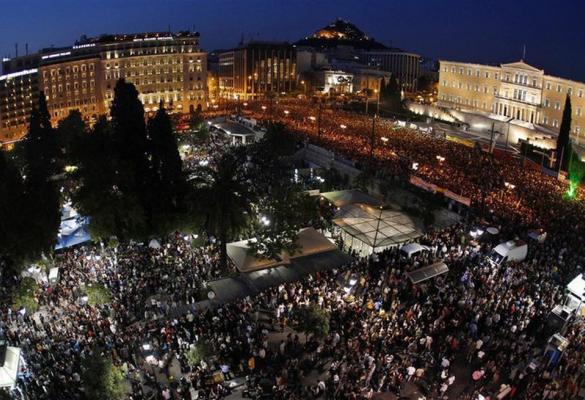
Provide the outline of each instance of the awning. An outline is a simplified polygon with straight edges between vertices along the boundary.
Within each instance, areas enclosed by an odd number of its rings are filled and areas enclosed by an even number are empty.
[[[440,275],[448,272],[449,270],[447,266],[444,262],[440,262],[418,269],[408,273],[407,274],[409,278],[413,284],[417,284]]]
[[[304,228],[299,231],[297,244],[300,249],[292,255],[283,251],[280,255],[280,260],[276,260],[263,258],[259,258],[249,253],[249,247],[248,243],[256,239],[250,239],[227,244],[227,253],[229,258],[240,272],[251,272],[290,264],[292,259],[337,250],[337,246],[324,236],[313,228]]]

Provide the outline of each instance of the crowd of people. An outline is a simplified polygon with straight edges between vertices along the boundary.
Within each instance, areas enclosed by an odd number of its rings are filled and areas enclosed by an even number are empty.
[[[564,334],[570,343],[562,358],[552,363],[542,351],[549,334],[546,322],[551,309],[564,301],[563,285],[583,269],[583,202],[562,199],[566,184],[522,167],[516,160],[497,159],[464,146],[406,129],[397,130],[391,120],[375,120],[377,135],[372,155],[370,118],[338,111],[322,110],[320,135],[316,132],[315,107],[301,102],[278,102],[263,110],[260,103],[250,103],[248,112],[258,119],[280,120],[315,143],[323,145],[364,167],[388,171],[400,180],[414,175],[471,198],[479,217],[442,230],[430,231],[418,240],[431,250],[410,258],[395,248],[355,260],[349,265],[306,277],[301,281],[273,287],[256,296],[205,308],[197,307],[204,283],[226,273],[218,269],[218,255],[214,246],[196,246],[178,233],[153,244],[127,244],[110,247],[91,245],[66,250],[56,255],[55,264],[61,271],[56,285],[44,284],[35,293],[41,309],[34,314],[3,307],[0,334],[9,344],[22,347],[25,361],[15,397],[58,400],[83,399],[83,364],[99,348],[107,352],[128,377],[128,399],[222,399],[231,389],[215,377],[220,370],[223,377],[248,376],[248,393],[259,393],[274,399],[367,399],[380,392],[399,395],[415,385],[429,399],[452,398],[479,399],[505,392],[509,398],[574,399],[584,379],[585,326],[577,318]],[[530,241],[527,259],[494,267],[487,258],[495,242],[470,237],[469,230],[481,220],[497,227],[503,240],[515,237],[526,239],[529,228],[544,228],[548,234],[545,242]],[[327,312],[330,331],[322,338],[296,329],[300,308],[310,304]],[[440,259],[447,263],[450,273],[413,286],[406,273]],[[108,304],[94,305],[86,300],[86,287],[101,284],[112,295]],[[192,352],[204,355],[193,363]],[[348,296],[348,281],[356,281]]]

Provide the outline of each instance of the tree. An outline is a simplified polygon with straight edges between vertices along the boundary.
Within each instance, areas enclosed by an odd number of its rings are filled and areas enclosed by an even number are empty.
[[[227,242],[235,237],[247,227],[252,211],[253,194],[246,176],[241,160],[229,152],[218,156],[210,166],[198,168],[193,181],[195,186],[193,201],[198,204],[200,214],[204,215],[204,227],[207,232],[220,240],[220,264],[224,270],[227,266]]]
[[[67,117],[59,121],[57,129],[57,140],[60,151],[63,164],[75,165],[78,161],[78,157],[85,138],[88,134],[86,125],[79,110],[72,110]]]
[[[251,254],[261,257],[280,261],[280,255],[283,250],[291,254],[302,251],[297,242],[299,230],[303,227],[317,225],[320,219],[317,202],[306,193],[300,185],[296,185],[286,181],[271,188],[271,191],[258,201],[258,212],[260,216],[254,236],[256,240],[248,243]]]
[[[20,173],[12,161],[7,156],[6,152],[0,151],[0,193],[3,193],[0,197],[0,264],[3,268],[13,273],[18,271],[19,267],[27,256],[31,253],[30,248],[37,245],[28,241],[26,224],[27,224],[25,211],[23,207],[25,193],[24,184]]]
[[[155,198],[153,218],[155,232],[162,233],[176,228],[177,224],[181,221],[185,211],[185,199],[187,192],[187,186],[185,175],[182,170],[182,161],[179,154],[176,138],[173,133],[172,123],[162,103],[155,116],[149,120],[148,127],[150,142],[151,166],[154,180],[153,185],[158,194]]]
[[[294,154],[296,150],[298,141],[298,136],[294,135],[291,131],[287,130],[285,125],[281,123],[270,123],[261,143],[261,149],[271,156],[281,157],[286,156],[290,156]]]
[[[384,88],[381,92],[381,101],[392,113],[397,113],[402,111],[401,97],[400,88],[396,79],[394,76],[391,76]]]
[[[19,283],[17,287],[12,294],[12,305],[15,310],[19,310],[20,308],[24,308],[28,314],[32,314],[37,311],[38,307],[38,303],[35,295],[37,288],[37,283],[33,278],[27,277],[22,279]]]
[[[94,284],[92,285],[88,285],[85,290],[88,298],[88,304],[92,306],[99,306],[111,303],[111,294],[107,288],[102,285],[98,284]]]
[[[42,253],[52,251],[57,240],[61,214],[60,209],[60,196],[53,177],[56,172],[58,149],[54,130],[51,126],[42,92],[39,101],[39,109],[34,108],[31,114],[29,130],[23,144],[24,164],[24,193],[22,207],[22,211],[26,217],[25,224],[27,231],[28,240],[32,240],[36,247],[31,248],[27,258],[32,259],[39,257]]]
[[[556,169],[560,171],[562,169],[566,170],[568,164],[570,135],[572,110],[570,96],[567,94],[561,123],[557,140],[556,149]]]
[[[111,125],[105,118],[101,118],[95,125],[91,133],[87,135],[80,155],[79,168],[76,174],[77,187],[72,196],[77,207],[82,214],[91,217],[89,229],[93,238],[108,239],[112,236],[116,236],[122,240],[143,237],[147,229],[146,213],[140,200],[139,193],[120,184],[120,176],[128,173],[123,169],[127,166],[119,161],[120,154],[116,151],[113,137],[114,133]]]
[[[313,334],[317,338],[324,338],[329,334],[330,322],[330,316],[326,311],[314,304],[304,305],[297,309],[295,313],[295,318],[296,322],[295,329],[301,332],[305,333],[305,335]]]
[[[94,348],[91,354],[82,360],[82,374],[83,388],[86,398],[90,400],[120,400],[125,399],[129,389],[123,372],[121,367],[114,365],[111,357],[98,348]]]

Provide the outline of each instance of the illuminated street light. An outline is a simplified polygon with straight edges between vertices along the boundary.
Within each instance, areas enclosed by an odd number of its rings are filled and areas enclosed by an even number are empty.
[[[436,158],[439,162],[443,162],[445,161],[445,157],[438,155],[437,154]]]
[[[415,162],[413,162],[412,165],[412,169],[416,171],[417,170],[419,169],[419,163]]]
[[[249,104],[246,102],[244,102],[243,105],[245,107]]]
[[[512,190],[515,189],[515,185],[512,184],[508,182],[504,182],[505,187]]]
[[[290,112],[288,111],[290,110],[284,110],[284,114],[288,116]]]
[[[348,127],[346,125],[342,124],[340,126],[341,129],[345,129]]]
[[[270,221],[266,216],[262,216],[260,219],[260,221],[264,226],[268,226],[270,225]]]
[[[309,119],[314,122],[316,119],[314,116],[309,116]]]
[[[390,140],[386,137],[381,137],[381,140],[385,143],[386,143]]]
[[[263,105],[262,107],[261,105],[261,107],[264,112],[267,108],[267,107]]]

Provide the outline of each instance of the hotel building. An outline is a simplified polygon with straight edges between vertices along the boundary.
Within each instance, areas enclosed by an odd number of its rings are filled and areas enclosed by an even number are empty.
[[[150,33],[123,35],[105,35],[94,38],[84,37],[73,46],[56,50],[44,50],[39,53],[38,63],[30,74],[32,98],[43,90],[54,125],[72,110],[78,109],[88,122],[92,123],[101,115],[107,115],[113,98],[113,91],[117,80],[123,78],[135,85],[146,112],[155,112],[162,101],[171,112],[189,112],[198,109],[205,109],[207,102],[207,55],[199,49],[199,33],[181,32],[175,34],[167,33]],[[0,104],[10,103],[15,110],[10,109],[10,114],[4,114],[4,109],[0,108],[0,141],[18,137],[26,133],[30,104],[17,103],[0,92]],[[4,61],[4,70],[10,70],[11,74],[3,75],[0,79],[25,72],[18,69],[18,58]],[[19,124],[15,125],[14,115],[19,115]],[[12,129],[6,128],[7,123]]]
[[[567,94],[571,97],[572,113],[572,122],[571,131],[573,139],[580,144],[585,144],[585,84],[548,75],[542,70],[529,65],[522,61],[495,66],[447,61],[440,61],[438,106],[465,111],[508,118],[512,121],[518,121],[542,126],[558,133]]]
[[[235,49],[219,54],[219,89],[221,97],[236,97],[244,99],[262,97],[268,92],[279,93],[288,93],[297,89],[297,82],[296,49],[289,43],[252,41]]]

